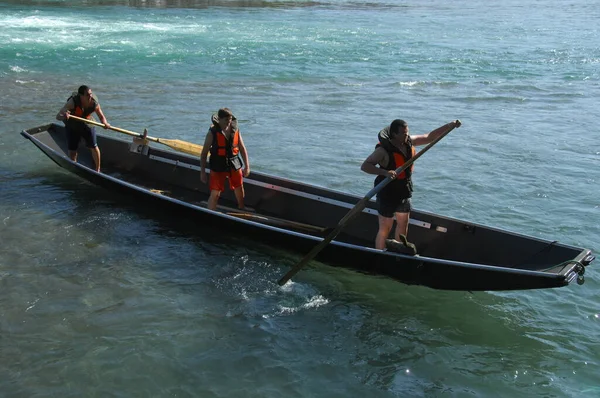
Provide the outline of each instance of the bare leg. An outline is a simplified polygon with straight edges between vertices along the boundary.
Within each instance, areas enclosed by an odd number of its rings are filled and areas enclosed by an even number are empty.
[[[210,196],[208,202],[208,206],[207,204],[208,209],[212,210],[216,210],[218,200],[220,196],[220,191],[216,190],[211,190]]]
[[[97,146],[93,148],[90,148],[93,159],[95,163],[95,169],[97,172],[101,172],[100,171],[101,156],[99,148]]]
[[[77,155],[78,155],[77,151],[73,151],[69,150],[68,153],[69,157],[72,161],[77,162]]]
[[[244,201],[245,193],[243,185],[234,189],[234,193],[237,201],[238,207],[239,209],[243,209],[245,208]]]
[[[378,214],[379,225],[379,229],[377,234],[375,243],[376,249],[382,250],[386,248],[385,241],[388,237],[393,225],[394,219],[392,218],[384,217]]]
[[[400,235],[404,235],[406,238],[408,231],[409,213],[402,213],[396,212],[395,214],[397,225],[396,224],[395,236],[395,240],[400,241]]]

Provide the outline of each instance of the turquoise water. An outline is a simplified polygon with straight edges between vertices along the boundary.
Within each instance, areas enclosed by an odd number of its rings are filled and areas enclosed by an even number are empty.
[[[65,173],[17,133],[51,121],[68,96],[82,83],[92,86],[111,125],[156,136],[202,142],[213,111],[228,105],[238,117],[253,169],[361,195],[372,187],[372,177],[360,172],[360,164],[374,148],[377,131],[397,117],[408,121],[412,134],[425,133],[458,117],[464,124],[416,162],[414,206],[425,210],[600,251],[600,145],[598,101],[600,94],[600,1],[504,1],[434,1],[328,2],[211,1],[147,2],[106,1],[86,2],[0,2],[0,392],[5,396],[117,396],[288,397],[499,396],[596,397],[600,392],[600,318],[597,261],[587,269],[585,285],[544,291],[492,293],[440,292],[318,265],[302,271],[289,286],[277,287],[276,280],[300,258],[270,246],[230,236],[215,236],[207,228],[142,208]]]

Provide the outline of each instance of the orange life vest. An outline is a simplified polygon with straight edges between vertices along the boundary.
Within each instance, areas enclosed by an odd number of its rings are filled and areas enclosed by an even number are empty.
[[[411,164],[408,168],[403,171],[392,181],[377,194],[381,197],[386,197],[391,200],[411,198],[413,192],[412,175],[414,164]],[[380,167],[386,170],[395,170],[401,167],[411,158],[417,153],[412,143],[409,139],[408,144],[410,155],[408,159],[400,152],[396,149],[389,145],[384,145],[380,143],[375,147],[383,146],[389,156],[388,164]],[[374,182],[374,186],[376,186],[387,177],[383,176],[377,176]]]
[[[92,103],[89,107],[85,108],[83,107],[80,95],[75,95],[71,97],[74,103],[74,108],[70,113],[74,115],[82,118],[91,119],[91,115],[96,109],[98,105],[95,99],[92,98]]]
[[[407,161],[406,157],[402,153],[393,151],[393,164],[390,158],[388,165],[387,170],[395,170],[403,166]],[[403,179],[407,178],[406,170],[400,173],[397,177],[397,179]],[[415,146],[410,145],[411,154],[410,159],[416,154]],[[407,174],[412,174],[414,166],[414,162],[406,169],[410,172]]]
[[[239,156],[239,130],[235,130],[230,140],[227,140],[219,125],[212,124],[210,130],[213,135],[213,142],[210,151],[210,156],[209,161],[211,170],[219,172],[232,170],[238,170],[241,166],[241,160]]]

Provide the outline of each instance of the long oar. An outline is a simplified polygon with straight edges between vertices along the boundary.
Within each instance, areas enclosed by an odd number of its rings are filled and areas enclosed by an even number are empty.
[[[305,265],[311,260],[336,237],[346,224],[361,212],[366,206],[369,200],[391,182],[392,178],[388,175],[385,179],[367,193],[367,195],[363,198],[341,219],[336,227],[298,263],[277,282],[280,286],[285,284],[289,280]],[[403,165],[395,170],[397,176],[413,164],[416,160],[426,152],[456,127],[456,125],[437,138],[420,151]],[[460,126],[460,121],[458,125]]]
[[[111,126],[109,129],[117,132],[141,138],[145,138],[151,141],[165,145],[175,150],[196,156],[200,156],[203,146],[185,141],[174,139],[157,138],[149,136],[145,136],[142,134]],[[69,117],[83,122],[97,126],[104,127],[104,125],[93,120],[81,118],[73,115],[70,115]]]

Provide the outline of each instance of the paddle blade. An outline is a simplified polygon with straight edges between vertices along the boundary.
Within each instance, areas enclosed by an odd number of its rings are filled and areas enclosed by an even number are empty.
[[[177,151],[183,152],[191,155],[200,156],[202,151],[203,147],[202,145],[192,143],[185,141],[174,139],[168,139],[160,138],[156,141],[167,146]]]

